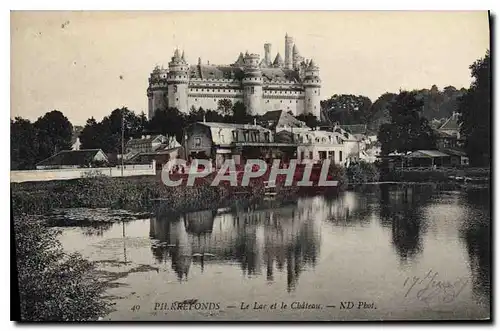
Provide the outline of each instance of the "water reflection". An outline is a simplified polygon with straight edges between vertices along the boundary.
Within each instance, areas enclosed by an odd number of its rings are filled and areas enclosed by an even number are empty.
[[[461,235],[466,247],[469,258],[469,264],[472,276],[472,289],[476,300],[484,304],[489,305],[490,291],[490,280],[491,266],[490,262],[491,242],[491,229],[490,190],[467,190],[461,202],[469,206],[467,214],[465,214],[461,230]]]
[[[249,277],[265,274],[268,281],[274,281],[275,269],[282,271],[286,268],[288,290],[292,291],[296,286],[300,273],[308,267],[314,268],[319,252],[320,239],[318,218],[314,216],[314,201],[310,200],[306,203],[303,199],[300,203],[277,206],[248,206],[227,211],[208,210],[178,215],[157,213],[150,221],[150,236],[160,242],[152,246],[152,252],[159,263],[169,260],[180,281],[187,280],[191,263],[199,264],[203,272],[206,263],[238,263],[243,274]]]
[[[422,239],[427,227],[427,220],[424,216],[423,209],[430,201],[433,192],[432,187],[424,186],[411,186],[400,188],[395,188],[390,185],[380,185],[380,223],[385,227],[391,229],[391,234],[392,244],[400,259],[400,263],[407,264],[414,261],[422,251]]]

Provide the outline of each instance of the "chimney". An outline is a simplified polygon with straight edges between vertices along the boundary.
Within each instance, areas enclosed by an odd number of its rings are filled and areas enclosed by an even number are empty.
[[[265,43],[264,46],[265,53],[264,62],[266,65],[270,65],[271,63],[271,44],[269,43]]]

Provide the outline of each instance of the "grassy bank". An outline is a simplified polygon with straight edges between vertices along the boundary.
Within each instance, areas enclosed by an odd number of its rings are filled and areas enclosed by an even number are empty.
[[[43,214],[55,208],[72,208],[76,207],[99,208],[103,207],[122,208],[133,210],[147,210],[152,204],[154,199],[164,199],[166,204],[174,208],[182,208],[201,207],[208,203],[217,203],[224,198],[224,192],[221,188],[208,186],[180,187],[166,187],[156,176],[137,176],[139,177],[116,178],[105,177],[95,178],[84,178],[62,181],[11,183],[12,206],[14,213]]]
[[[231,187],[226,183],[222,182],[217,186],[210,186],[211,178],[204,179],[193,186],[187,186],[169,187],[163,184],[158,176],[139,176],[135,177],[115,178],[109,177],[83,178],[61,181],[11,183],[12,208],[14,215],[24,214],[41,215],[57,208],[116,208],[140,211],[148,211],[159,200],[165,209],[180,211],[187,211],[227,205],[235,200],[255,200],[263,197],[264,185],[262,180],[251,181],[249,187]],[[284,198],[295,193],[295,187],[286,188],[278,185],[278,194]]]

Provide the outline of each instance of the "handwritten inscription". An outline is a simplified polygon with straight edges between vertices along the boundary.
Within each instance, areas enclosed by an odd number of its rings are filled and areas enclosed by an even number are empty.
[[[441,280],[438,272],[434,272],[431,268],[423,277],[407,277],[404,282],[403,286],[405,290],[405,297],[413,297],[425,303],[429,306],[432,304],[441,303],[451,303],[456,299],[463,290],[470,280],[466,279],[458,279],[454,281]]]

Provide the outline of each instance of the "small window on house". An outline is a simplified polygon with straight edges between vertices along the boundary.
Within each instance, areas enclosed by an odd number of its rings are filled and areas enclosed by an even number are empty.
[[[339,162],[342,162],[342,151],[339,151]]]

